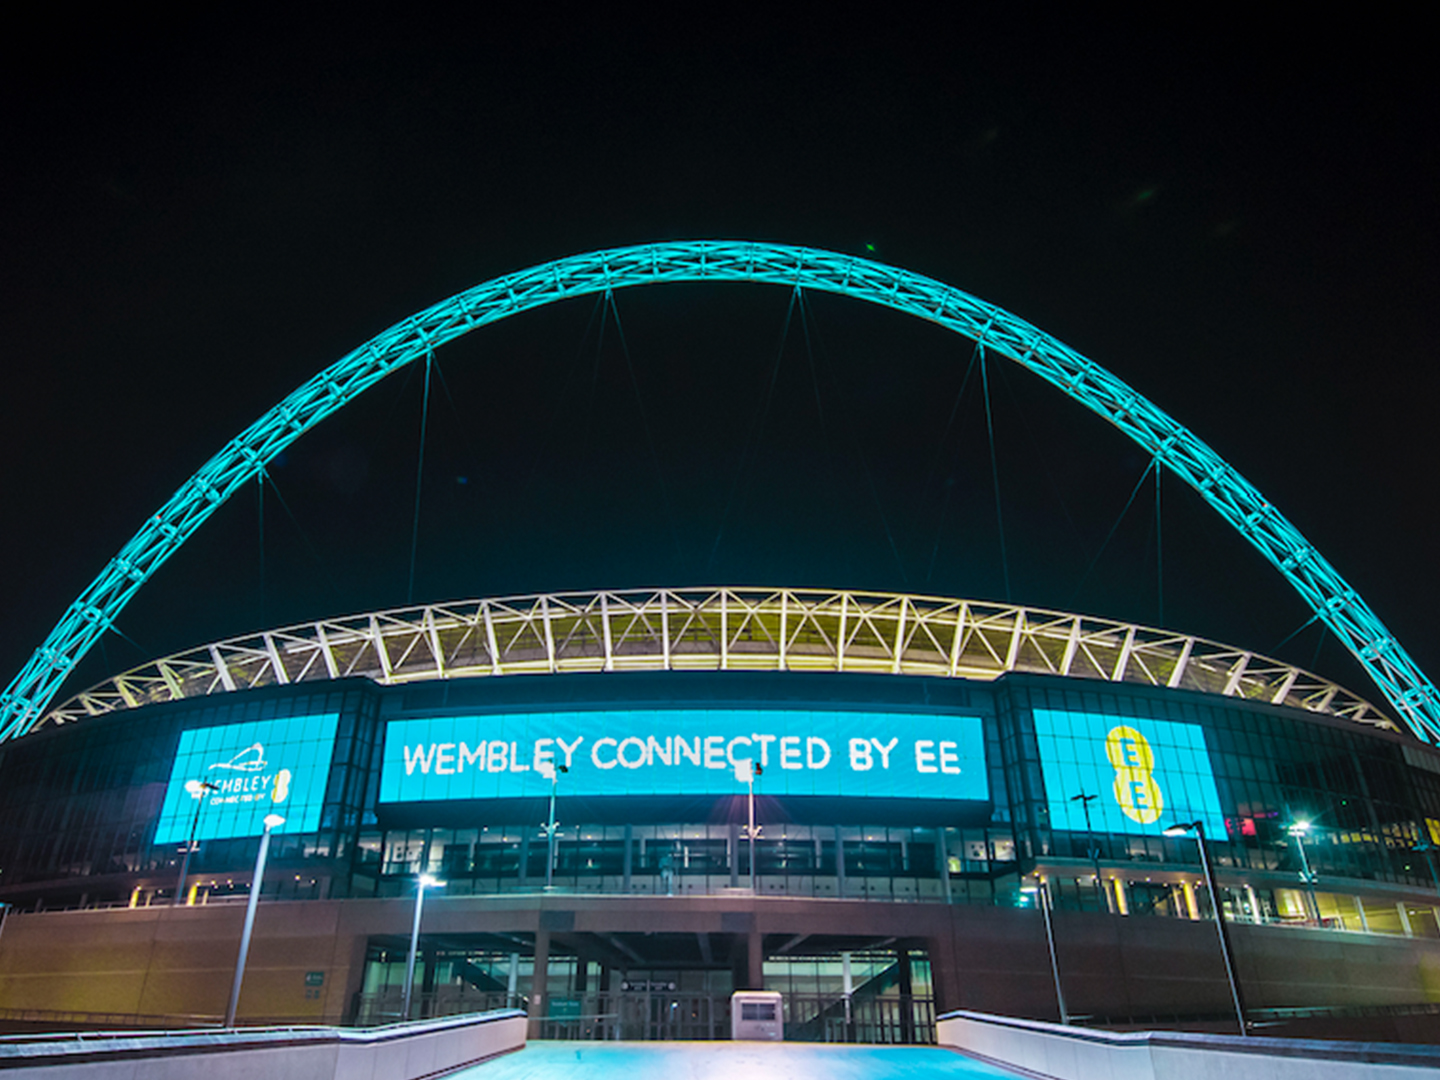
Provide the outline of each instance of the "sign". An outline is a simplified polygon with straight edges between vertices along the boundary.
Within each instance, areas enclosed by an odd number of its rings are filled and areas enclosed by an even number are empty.
[[[982,721],[977,717],[945,714],[753,709],[650,709],[522,713],[391,721],[386,730],[379,798],[382,803],[539,797],[550,794],[553,770],[564,765],[558,788],[566,796],[652,796],[737,795],[747,790],[735,777],[753,764],[761,768],[756,790],[766,795],[988,800]]]
[[[579,1019],[582,1014],[582,1002],[580,998],[572,997],[552,997],[549,1003],[549,1019],[556,1020],[562,1020]]]
[[[625,992],[660,993],[675,992],[678,984],[672,980],[634,980],[632,981],[623,981],[620,988]]]
[[[1202,727],[1173,721],[1115,717],[1092,713],[1037,709],[1033,712],[1052,829],[1076,832],[1087,831],[1084,803],[1075,797],[1084,794],[1100,796],[1090,803],[1090,825],[1096,832],[1160,834],[1167,825],[1203,820],[1208,834],[1219,839],[1227,833]]]
[[[318,828],[339,714],[305,716],[196,729],[182,733],[162,807],[155,840],[157,844],[187,840],[196,815],[197,797],[202,800],[196,840],[261,835],[265,816],[276,813],[286,819],[274,833],[303,833]]]
[[[319,987],[324,985],[325,972],[321,971],[310,971],[305,973],[305,985],[308,987]]]

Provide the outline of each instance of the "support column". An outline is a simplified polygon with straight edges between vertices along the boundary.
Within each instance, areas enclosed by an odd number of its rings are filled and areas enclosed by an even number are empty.
[[[1263,913],[1261,909],[1258,897],[1252,885],[1247,883],[1244,887],[1250,907],[1251,915],[1251,921],[1258,925],[1263,923],[1264,919]]]
[[[837,897],[844,897],[846,893],[846,874],[842,832],[841,827],[835,826],[835,857],[837,888]]]
[[[1126,889],[1126,883],[1124,879],[1117,877],[1112,880],[1115,913],[1125,917],[1129,915],[1128,897]]]
[[[633,826],[629,824],[624,826],[623,845],[623,891],[627,896],[632,892],[633,863]]]
[[[1403,901],[1395,903],[1396,908],[1402,930],[1405,937],[1409,938],[1414,936],[1413,930],[1406,905]]]
[[[420,984],[419,1005],[418,1014],[420,1018],[428,1018],[433,1015],[435,1006],[434,997],[436,985],[437,950],[432,946],[425,949],[423,953],[423,972]]]
[[[727,857],[730,870],[730,888],[738,888],[740,883],[739,872],[739,856],[740,852],[739,833],[739,824],[731,821],[728,828],[727,844],[728,846]]]
[[[897,959],[898,988],[900,996],[900,1030],[902,1043],[909,1045],[915,1042],[913,986],[909,949],[902,945],[897,947],[896,955]]]
[[[510,963],[508,976],[506,1008],[518,1008],[518,981],[520,954],[513,951],[510,955]]]
[[[764,988],[763,960],[763,935],[757,930],[752,929],[747,935],[747,984],[745,989],[759,990]]]
[[[599,964],[598,992],[595,1011],[600,1014],[615,1014],[620,1011],[618,995],[611,996],[612,969],[602,959]],[[619,1015],[597,1021],[597,1039],[617,1039],[621,1037]]]
[[[548,983],[548,966],[550,943],[550,930],[538,928],[535,935],[535,946],[529,1006],[528,1039],[540,1039],[542,1031],[542,1018],[547,1015],[548,1005],[546,990]]]
[[[1188,918],[1193,921],[1197,921],[1201,918],[1194,886],[1190,881],[1186,880],[1181,883]]]
[[[948,853],[948,839],[949,829],[938,826],[935,831],[936,839],[938,869],[941,877],[943,901],[947,904],[952,903],[952,889],[950,877]]]
[[[1368,933],[1370,930],[1367,917],[1365,911],[1363,900],[1360,896],[1354,896],[1354,901],[1362,931]]]

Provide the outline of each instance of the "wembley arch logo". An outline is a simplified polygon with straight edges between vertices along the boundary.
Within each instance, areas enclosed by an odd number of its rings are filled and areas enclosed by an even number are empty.
[[[156,844],[186,840],[193,823],[199,840],[261,834],[265,815],[279,811],[287,819],[278,832],[305,832],[317,829],[338,721],[338,714],[303,716],[193,729],[181,733],[156,834]]]

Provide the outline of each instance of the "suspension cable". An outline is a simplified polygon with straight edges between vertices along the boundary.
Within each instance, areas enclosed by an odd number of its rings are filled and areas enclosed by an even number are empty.
[[[665,510],[677,557],[683,561],[683,550],[660,459],[629,349],[627,340],[614,298],[613,291],[607,289],[605,298],[616,326],[616,332],[625,361],[630,381],[640,413],[642,426],[655,470],[663,506]]]
[[[304,546],[323,574],[327,584],[338,599],[343,599],[344,595],[330,572],[328,567],[310,537],[299,522],[273,477],[266,471],[262,474],[270,490],[294,526]]]
[[[722,540],[725,527],[735,502],[744,474],[750,448],[770,408],[792,316],[800,291],[798,285],[790,294],[768,386],[760,409],[753,418],[746,440],[742,445],[735,475],[706,564],[707,575],[712,567]]]
[[[1005,370],[1006,365],[999,365],[994,369],[998,382],[1004,387],[1025,430],[1028,445],[1033,448],[1070,528],[1073,538],[1083,557],[1085,546],[1082,533],[1071,512],[1063,491],[1041,447],[1042,441],[1030,422],[1029,416],[1022,404]]]
[[[1078,593],[1093,570],[1139,493],[1149,475],[1151,469],[1157,466],[1158,459],[1153,458],[1147,463],[1146,467],[1108,533],[1078,581],[1067,603],[1067,607],[1073,606]]]
[[[1155,464],[1155,525],[1157,572],[1157,626],[1165,627],[1164,606],[1163,557],[1161,499],[1161,483],[1163,469],[1157,457]]]
[[[977,343],[983,391],[990,455],[996,517],[1000,545],[1005,601],[1010,602],[1012,598],[1008,557],[1004,528],[996,449],[990,395],[988,385],[988,371],[983,344]]]
[[[897,545],[871,468],[862,446],[857,441],[853,444],[864,474],[884,532],[902,582],[908,586],[909,580]],[[798,299],[805,344],[810,361],[813,380],[815,376],[814,358],[811,352],[810,335],[803,292],[797,287],[796,292]],[[825,353],[818,322],[814,322],[816,348]],[[816,399],[819,407],[818,380],[815,385]]]
[[[977,364],[979,345],[978,340],[972,350],[972,354],[939,442],[936,457],[922,491],[928,490],[942,456],[944,444],[954,423],[970,380]],[[950,474],[944,482],[944,495],[937,521],[935,537],[925,579],[927,584],[931,581],[936,563],[946,517],[955,486],[955,478]]]
[[[420,431],[420,437],[416,476],[414,513],[412,527],[412,541],[407,592],[407,604],[413,604],[418,542],[418,531],[419,527],[426,439],[428,420],[428,410],[433,362],[433,350],[426,350],[425,373]]]
[[[260,625],[267,625],[266,612],[266,565],[264,511],[264,487],[266,471],[263,466],[256,474],[259,568],[259,587]]]

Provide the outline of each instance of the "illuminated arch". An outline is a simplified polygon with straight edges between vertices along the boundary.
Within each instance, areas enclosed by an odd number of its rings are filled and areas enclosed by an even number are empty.
[[[292,441],[390,373],[479,326],[553,302],[635,285],[688,281],[740,281],[770,283],[842,294],[938,323],[1016,361],[1112,423],[1192,487],[1280,571],[1312,609],[1356,657],[1413,732],[1426,741],[1440,741],[1440,694],[1355,590],[1255,488],[1195,435],[1117,377],[1037,328],[993,305],[922,275],[857,257],[768,243],[737,241],[673,241],[567,257],[480,284],[398,323],[317,374],[230,442],[181,486],[80,595],[0,697],[0,742],[24,734],[35,726],[67,675],[140,587],[220,505]]]

